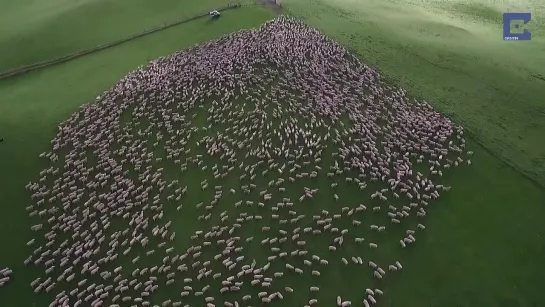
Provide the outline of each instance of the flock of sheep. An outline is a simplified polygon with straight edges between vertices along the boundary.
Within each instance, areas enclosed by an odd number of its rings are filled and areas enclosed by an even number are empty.
[[[58,135],[51,141],[52,151],[39,155],[50,163],[38,180],[27,185],[33,200],[28,207],[36,237],[27,243],[31,253],[24,263],[44,270],[30,285],[36,293],[47,292],[55,294],[52,306],[245,306],[289,300],[294,290],[310,307],[318,303],[318,295],[324,287],[336,288],[327,282],[333,268],[339,266],[368,275],[368,284],[346,285],[360,289],[349,296],[337,294],[319,304],[356,305],[371,306],[381,299],[384,279],[403,270],[400,261],[387,261],[377,257],[382,241],[393,237],[400,250],[414,243],[424,227],[425,217],[432,202],[450,189],[441,176],[451,168],[470,162],[463,135],[463,129],[433,110],[426,102],[409,100],[404,91],[382,84],[379,74],[317,31],[282,15],[257,29],[240,31],[151,62],[148,66],[132,72],[98,98],[95,104],[86,105],[59,126]],[[312,284],[289,284],[299,276],[311,276]]]

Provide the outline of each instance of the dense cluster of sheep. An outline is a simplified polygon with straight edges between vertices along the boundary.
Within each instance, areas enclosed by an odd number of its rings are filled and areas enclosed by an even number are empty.
[[[410,101],[403,90],[383,85],[377,72],[363,64],[336,43],[303,24],[282,15],[257,29],[240,31],[158,60],[127,75],[93,104],[84,106],[59,126],[59,133],[52,141],[52,151],[40,155],[52,164],[41,172],[39,180],[26,185],[34,201],[27,209],[33,221],[36,238],[27,243],[32,252],[24,264],[43,268],[44,274],[30,283],[35,292],[53,292],[56,296],[50,306],[242,306],[248,306],[288,299],[295,290],[309,307],[318,303],[317,293],[327,286],[332,266],[340,265],[369,277],[369,284],[345,285],[360,288],[349,296],[335,294],[322,304],[352,305],[373,306],[380,298],[385,277],[403,269],[400,262],[381,260],[376,252],[387,238],[393,238],[400,248],[413,244],[422,230],[429,204],[451,188],[442,181],[443,172],[469,159],[470,152],[466,152],[462,129],[421,101]],[[288,284],[295,276],[309,276],[312,284]]]
[[[0,287],[4,286],[6,284],[10,281],[10,276],[11,276],[13,272],[9,268],[5,268],[0,270]]]

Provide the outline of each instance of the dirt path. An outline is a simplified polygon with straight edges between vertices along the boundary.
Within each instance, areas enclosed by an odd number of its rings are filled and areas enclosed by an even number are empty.
[[[271,9],[278,14],[280,14],[284,11],[283,10],[280,4],[278,4],[276,0],[258,0],[260,3],[267,7]]]

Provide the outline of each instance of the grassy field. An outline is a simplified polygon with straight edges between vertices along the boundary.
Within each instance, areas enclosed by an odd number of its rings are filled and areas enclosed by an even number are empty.
[[[544,178],[545,159],[542,138],[544,105],[537,97],[545,97],[545,83],[539,79],[544,62],[536,51],[543,47],[542,29],[534,25],[532,42],[503,43],[497,19],[503,8],[495,6],[471,8],[456,2],[375,2],[324,2],[291,0],[284,3],[292,13],[351,47],[390,78],[423,96],[444,112],[477,133],[487,146],[537,177]],[[388,296],[381,306],[454,306],[544,306],[542,286],[545,282],[545,270],[538,264],[545,254],[545,225],[540,221],[545,212],[545,192],[471,141],[469,147],[475,151],[473,167],[452,175],[449,179],[454,189],[431,210],[426,235],[420,237],[415,249],[398,257],[404,264],[404,272],[384,286]],[[68,117],[80,104],[91,100],[132,69],[148,60],[241,28],[254,27],[273,16],[263,8],[246,8],[231,11],[214,24],[202,19],[69,63],[0,82],[0,130],[5,141],[0,146],[1,186],[0,245],[10,252],[0,252],[0,267],[8,266],[16,271],[13,282],[0,290],[0,306],[46,306],[46,297],[33,295],[28,285],[37,275],[31,269],[23,269],[22,262],[29,252],[24,244],[31,236],[24,207],[31,201],[23,187],[29,180],[36,180],[38,172],[44,165],[36,156],[46,150],[59,122]],[[7,30],[0,34],[0,44],[11,46],[0,51],[0,68],[16,66],[85,48],[178,18],[180,12],[206,11],[219,1],[207,1],[189,6],[176,1],[131,1],[54,1],[45,6],[2,0],[0,4],[7,9],[0,13],[2,29],[9,25],[18,25],[20,35],[9,36]],[[358,291],[357,277],[331,276],[330,293]],[[66,45],[50,44],[51,37],[62,37]],[[489,14],[488,23],[477,19],[477,11]],[[93,23],[93,33],[82,34],[99,15],[101,22]],[[509,95],[496,89],[506,87]],[[534,13],[534,20],[539,21],[539,13]]]
[[[541,1],[526,1],[406,0],[368,1],[286,0],[283,4],[290,12],[351,48],[370,64],[380,68],[383,74],[398,84],[410,89],[412,93],[432,101],[436,108],[474,132],[487,147],[545,185],[545,144],[542,137],[545,129],[545,58],[542,51],[545,47],[545,7]],[[508,11],[530,11],[533,15],[529,28],[533,36],[530,42],[506,42],[502,40],[502,13]]]
[[[439,110],[474,132],[489,149],[531,175],[543,184],[545,180],[545,148],[543,138],[545,131],[545,61],[541,51],[545,48],[544,5],[537,1],[459,1],[409,0],[367,1],[287,0],[282,2],[289,12],[336,39],[356,52],[368,63],[378,68],[386,77],[408,89],[413,94],[428,100]],[[448,205],[442,206],[432,220],[434,230],[425,247],[414,251],[410,271],[419,277],[402,279],[392,287],[391,306],[542,306],[545,302],[539,290],[544,283],[543,269],[534,269],[534,265],[545,253],[543,238],[544,227],[533,217],[543,213],[544,192],[480,149],[479,163],[470,175],[457,178],[456,189],[448,200]],[[502,12],[532,11],[532,41],[508,43],[501,39]]]
[[[102,44],[171,22],[229,4],[230,0],[214,0],[192,1],[164,0],[155,1],[143,0],[60,0],[44,1],[24,0],[20,1],[8,0],[0,0],[0,45],[4,46],[0,52],[0,70],[4,70],[21,65],[47,60],[76,51],[87,49]]]

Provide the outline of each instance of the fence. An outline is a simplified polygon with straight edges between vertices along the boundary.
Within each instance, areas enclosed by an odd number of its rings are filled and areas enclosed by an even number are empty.
[[[191,21],[201,18],[209,16],[209,12],[199,14],[191,17],[182,19],[168,24],[164,24],[155,28],[133,35],[88,49],[75,52],[71,54],[63,56],[57,58],[19,67],[1,72],[0,73],[0,80],[8,78],[32,71],[66,62],[80,57],[86,55],[112,47],[116,46],[123,43],[169,28]],[[244,6],[249,6],[250,4],[233,3],[221,8],[215,10],[219,12],[225,11],[227,10],[240,8]]]

